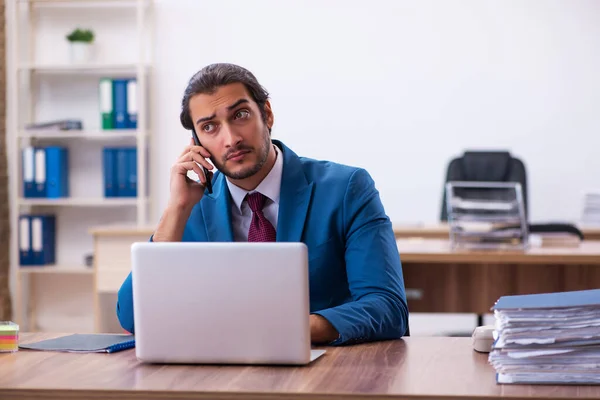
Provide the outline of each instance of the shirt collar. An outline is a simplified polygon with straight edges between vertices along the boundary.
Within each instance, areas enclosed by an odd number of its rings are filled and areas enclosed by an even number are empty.
[[[283,158],[281,152],[277,146],[273,144],[276,154],[276,160],[274,165],[268,174],[256,188],[255,190],[247,191],[237,186],[226,179],[227,184],[234,204],[241,213],[241,206],[245,198],[248,193],[259,192],[277,204],[279,203],[281,182],[283,169]]]

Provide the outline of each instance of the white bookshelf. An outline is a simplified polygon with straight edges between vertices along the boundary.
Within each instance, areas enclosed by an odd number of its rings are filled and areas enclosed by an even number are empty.
[[[151,21],[152,0],[11,0],[6,2],[8,48],[7,79],[15,82],[7,94],[7,101],[13,105],[7,119],[8,150],[14,155],[10,161],[11,243],[11,272],[15,275],[16,287],[14,291],[15,319],[25,331],[41,330],[36,324],[42,319],[35,299],[43,298],[44,305],[48,305],[48,292],[39,297],[36,290],[46,282],[60,281],[65,290],[57,290],[53,295],[57,303],[95,303],[95,266],[84,266],[84,256],[94,253],[92,235],[88,233],[89,228],[104,220],[145,226],[151,213],[148,182],[150,145],[152,135],[148,110],[151,100],[151,44],[153,28]],[[70,167],[74,173],[69,173],[71,191],[71,197],[54,199],[48,198],[24,198],[22,183],[22,150],[29,145],[61,145],[69,148]],[[99,101],[94,105],[89,89],[97,85],[101,77],[111,78],[130,77],[137,79],[137,129],[121,129],[105,130],[101,128]],[[19,266],[19,214],[44,213],[57,215],[57,257],[55,265]],[[137,148],[137,197],[104,197],[103,189],[97,186],[102,183],[102,150],[103,146],[125,146]],[[90,28],[94,30],[96,43],[111,39],[115,51],[106,52],[107,42],[103,43],[105,52],[88,64],[71,64],[63,51],[66,41],[64,35],[73,28]],[[30,130],[23,128],[29,124],[64,118],[76,118],[84,120],[84,130]],[[73,285],[90,287],[89,298],[69,298],[69,279],[75,279]],[[58,305],[55,309],[48,307],[54,319],[70,318],[69,311],[61,315]],[[123,28],[123,35],[132,47],[125,49],[114,33]],[[56,49],[47,50],[49,37],[57,43]],[[70,26],[68,31],[57,31],[59,24]],[[58,90],[57,101],[53,106],[52,90]],[[73,116],[65,117],[66,110],[77,110]],[[47,118],[55,112],[64,114],[53,118]],[[61,232],[70,238],[61,242]],[[107,13],[114,13],[115,18],[106,19]],[[103,23],[112,25],[102,32]],[[64,95],[65,91],[75,93],[72,97]],[[93,310],[81,310],[82,316]],[[83,189],[87,183],[93,189]],[[70,216],[62,221],[63,213]],[[79,236],[75,230],[85,232]],[[90,243],[87,248],[80,243]],[[96,112],[97,119],[90,118]],[[78,93],[84,97],[81,102]],[[101,10],[102,16],[95,15]]]
[[[46,65],[28,65],[26,64],[19,67],[17,71],[24,72],[29,72],[37,74],[54,75],[76,74],[95,75],[126,74],[135,74],[140,66],[136,64],[93,64],[71,65],[52,64]],[[142,63],[141,67],[144,74],[148,72],[149,66]]]
[[[92,275],[94,272],[93,268],[91,267],[80,265],[60,265],[52,264],[54,265],[40,266],[30,266],[22,268],[20,273],[21,275],[28,274],[77,274]]]
[[[140,201],[147,202],[149,198],[102,198],[80,198],[72,197],[70,198],[49,199],[39,198],[21,198],[18,200],[18,204],[24,206],[32,207],[36,206],[43,207],[51,206],[56,207],[114,207],[137,206]]]
[[[19,138],[26,139],[39,139],[37,140],[50,139],[54,140],[63,139],[74,140],[81,139],[86,140],[109,141],[116,139],[134,138],[138,136],[147,136],[149,132],[143,132],[139,130],[125,130],[115,129],[110,131],[94,130],[76,130],[60,131],[26,130],[20,131]]]

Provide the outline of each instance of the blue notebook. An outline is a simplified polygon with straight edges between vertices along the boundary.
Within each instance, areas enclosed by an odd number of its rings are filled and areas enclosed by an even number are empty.
[[[136,347],[134,336],[121,334],[71,334],[73,335],[63,336],[58,338],[45,340],[28,344],[20,344],[19,348],[31,350],[70,352],[91,353],[112,353]]]
[[[563,308],[579,307],[600,306],[600,289],[563,292],[536,294],[505,296],[501,297],[491,309],[495,310],[534,309]]]

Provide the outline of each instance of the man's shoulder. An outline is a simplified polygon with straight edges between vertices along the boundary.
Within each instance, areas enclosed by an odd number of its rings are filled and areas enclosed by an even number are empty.
[[[307,157],[299,157],[299,159],[305,174],[309,180],[318,182],[319,181],[342,181],[347,183],[352,176],[359,171],[367,172],[362,168],[331,161],[327,160],[319,160]]]

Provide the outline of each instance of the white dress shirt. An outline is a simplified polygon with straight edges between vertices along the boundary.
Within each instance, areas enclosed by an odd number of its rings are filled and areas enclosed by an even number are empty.
[[[274,165],[270,172],[256,188],[254,191],[247,191],[237,186],[226,179],[227,183],[232,199],[232,207],[231,211],[233,236],[235,241],[242,241],[247,242],[248,238],[248,231],[251,223],[252,213],[247,201],[244,201],[247,194],[257,192],[261,193],[267,198],[262,212],[277,231],[277,228],[280,192],[283,168],[283,157],[278,147],[274,145],[276,153],[276,160]]]

